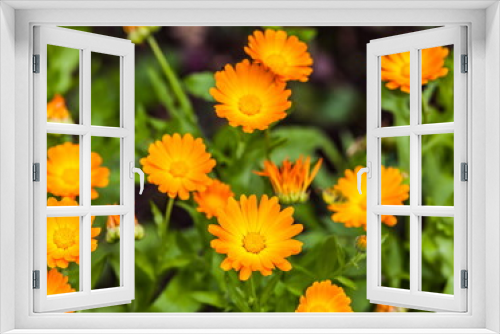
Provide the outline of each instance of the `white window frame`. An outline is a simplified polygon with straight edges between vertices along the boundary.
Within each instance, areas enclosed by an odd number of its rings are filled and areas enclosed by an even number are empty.
[[[367,178],[367,297],[371,302],[434,311],[450,311],[463,312],[467,310],[467,290],[461,287],[461,270],[467,270],[467,216],[467,186],[473,179],[467,182],[461,180],[461,163],[467,163],[466,128],[467,102],[467,73],[462,73],[461,68],[462,55],[467,55],[466,27],[457,25],[432,29],[373,40],[367,45],[367,163],[370,169],[371,177]],[[454,88],[454,118],[452,122],[427,124],[422,124],[421,50],[433,47],[449,46],[453,46],[454,54],[453,59],[455,71],[453,76]],[[453,217],[454,239],[453,270],[454,291],[452,295],[422,291],[422,238],[421,220],[422,216],[439,217]],[[422,205],[422,177],[421,135],[446,134],[454,134],[454,169],[454,206]],[[404,52],[410,52],[410,124],[402,126],[382,126],[381,60],[384,56]],[[405,216],[409,218],[410,266],[410,289],[401,289],[382,286],[381,276],[383,263],[381,257],[382,241],[381,218],[383,214]],[[410,144],[409,164],[410,184],[409,205],[394,206],[381,204],[381,142],[383,138],[396,137],[408,137]]]
[[[134,76],[134,45],[130,40],[116,38],[56,27],[44,26],[35,26],[34,31],[34,54],[39,54],[39,73],[33,74],[34,143],[33,148],[34,162],[39,164],[39,181],[33,184],[33,193],[34,217],[33,221],[34,241],[34,269],[39,271],[39,288],[34,290],[34,312],[70,311],[102,306],[130,303],[135,294],[134,266],[134,251],[135,183],[130,173],[135,163]],[[47,217],[80,217],[80,261],[79,265],[80,285],[76,292],[47,296]],[[46,112],[47,104],[47,69],[50,61],[47,57],[47,44],[78,50],[80,56],[79,95],[80,123],[74,124],[47,122]],[[80,151],[80,193],[78,206],[57,206],[47,207],[47,134],[66,134],[78,136]],[[120,215],[120,286],[110,288],[91,290],[91,216]],[[119,124],[115,127],[93,125],[91,118],[91,58],[93,52],[119,57],[120,92],[119,111]],[[118,205],[91,205],[91,141],[92,137],[112,137],[120,140],[120,167],[118,171],[120,178],[119,190],[120,198]]]
[[[16,329],[15,333],[35,333],[37,329],[59,329],[61,333],[71,333],[71,328],[87,329],[89,333],[109,332],[113,329],[127,329],[128,333],[141,333],[147,328],[162,330],[166,333],[231,333],[236,332],[289,333],[492,333],[500,331],[499,262],[500,178],[497,167],[500,163],[500,137],[498,133],[500,101],[500,13],[497,1],[441,1],[425,2],[409,1],[395,3],[382,1],[363,2],[345,1],[319,2],[315,1],[227,2],[216,1],[198,2],[125,2],[121,4],[105,1],[52,2],[48,1],[27,2],[4,1],[0,7],[0,31],[0,62],[2,73],[0,80],[0,164],[0,218],[0,255],[1,331]],[[468,266],[470,271],[468,297],[470,307],[468,313],[407,314],[371,314],[367,313],[318,315],[274,314],[33,314],[30,284],[32,264],[30,257],[32,211],[30,202],[26,200],[32,189],[30,178],[31,160],[32,106],[26,97],[32,95],[30,70],[32,27],[37,24],[72,25],[165,25],[297,25],[334,26],[363,25],[367,26],[384,25],[426,26],[452,24],[468,25],[470,46],[469,107],[468,125],[470,162],[469,175],[474,181],[469,190],[469,214],[471,242],[467,249],[470,255]],[[490,173],[486,183],[485,173]],[[12,188],[16,193],[12,199]]]

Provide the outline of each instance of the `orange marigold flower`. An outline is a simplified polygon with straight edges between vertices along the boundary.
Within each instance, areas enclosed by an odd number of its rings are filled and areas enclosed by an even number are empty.
[[[140,44],[148,37],[160,29],[160,27],[158,26],[124,26],[123,29],[127,34],[127,36],[133,43]]]
[[[72,262],[79,264],[80,251],[79,247],[80,231],[80,217],[47,217],[47,265],[51,268],[58,267],[63,268],[67,268],[69,263]],[[50,198],[46,201],[48,206],[75,206],[79,204],[75,201],[68,198],[64,198],[60,201],[54,198]],[[91,228],[91,251],[95,251],[99,242],[95,239],[100,233],[102,228]],[[91,217],[93,223],[95,217]]]
[[[205,213],[206,217],[210,219],[217,216],[218,210],[226,205],[229,198],[234,196],[234,194],[231,190],[230,186],[218,180],[213,180],[212,184],[207,187],[205,191],[201,191],[194,193],[194,199],[198,206],[197,211]]]
[[[405,309],[400,307],[391,306],[389,305],[377,304],[375,312],[401,312],[405,311]]]
[[[51,193],[56,196],[69,197],[73,198],[79,195],[80,184],[79,173],[79,163],[80,153],[79,144],[74,144],[70,142],[69,142],[49,148],[47,154],[47,192]],[[97,152],[91,152],[91,199],[95,199],[99,197],[98,193],[94,188],[98,187],[100,188],[108,186],[110,170],[101,166],[102,162],[102,158]]]
[[[342,287],[332,284],[330,280],[327,280],[319,282],[314,282],[312,286],[308,287],[304,295],[300,297],[300,302],[295,312],[353,312],[350,305],[351,299],[347,296]]]
[[[68,283],[68,277],[59,272],[57,269],[54,268],[47,272],[47,295],[51,295],[67,293],[73,292],[77,291]]]
[[[258,271],[265,276],[271,275],[272,271],[276,267],[284,271],[292,270],[291,264],[284,258],[301,253],[302,243],[291,238],[302,232],[303,225],[294,223],[293,215],[294,209],[290,206],[281,211],[277,196],[269,198],[263,194],[259,204],[255,194],[248,197],[242,195],[238,201],[231,197],[225,207],[219,211],[218,220],[218,225],[210,224],[207,231],[219,238],[211,241],[211,246],[218,253],[228,255],[221,264],[221,268],[226,271],[233,269],[239,272],[239,277],[242,281],[249,279],[253,271]]]
[[[308,200],[309,196],[307,190],[321,167],[322,159],[320,158],[311,172],[310,169],[310,157],[307,157],[304,162],[302,156],[296,160],[295,164],[286,159],[282,162],[282,167],[278,168],[272,161],[264,161],[264,171],[255,173],[259,175],[269,177],[271,183],[275,193],[279,198],[281,202],[285,204],[302,203]]]
[[[381,60],[381,77],[382,81],[386,81],[386,87],[392,90],[399,88],[404,92],[410,93],[410,52],[404,52],[402,53],[394,54],[383,56]],[[448,72],[448,68],[444,67],[444,62],[449,53],[448,48],[439,46],[437,47],[424,49],[421,51],[422,85],[427,84],[431,80],[446,76]]]
[[[47,103],[47,121],[50,122],[73,123],[72,122],[71,116],[67,108],[65,99],[59,94],[55,94],[51,101]]]
[[[234,127],[242,126],[244,132],[251,133],[256,129],[261,130],[267,129],[271,123],[285,118],[287,115],[285,111],[291,107],[291,103],[288,99],[292,92],[285,89],[285,83],[281,82],[276,82],[274,74],[260,65],[256,64],[251,64],[248,60],[244,60],[234,67],[229,64],[225,66],[224,70],[215,73],[216,88],[211,88],[210,93],[218,103],[215,108],[218,117],[227,119],[230,125]]]
[[[195,191],[205,191],[207,187],[212,181],[207,174],[210,173],[216,164],[215,160],[211,158],[211,154],[206,152],[206,148],[201,138],[194,139],[191,134],[180,135],[177,133],[171,136],[167,134],[163,136],[162,141],[157,141],[149,146],[148,150],[149,154],[146,158],[139,160],[144,167],[144,172],[149,174],[148,179],[149,182],[159,186],[159,191],[168,194],[169,197],[174,198],[178,196],[183,200],[189,199],[189,193]]]
[[[367,237],[366,235],[362,235],[356,238],[356,247],[361,251],[366,251],[367,245]]]
[[[275,73],[278,79],[283,81],[294,80],[298,80],[305,83],[313,70],[312,68],[313,60],[307,50],[307,44],[301,41],[295,36],[287,36],[286,32],[282,30],[274,30],[268,29],[264,32],[258,30],[254,31],[253,35],[249,36],[249,46],[244,48],[245,52],[257,63],[261,63]]]
[[[336,222],[344,223],[346,227],[362,227],[366,230],[366,173],[362,177],[362,194],[359,194],[357,187],[357,172],[363,167],[357,166],[354,171],[347,169],[345,172],[345,177],[340,178],[337,183],[333,188],[334,191],[338,191],[342,194],[343,200],[329,205],[328,209],[336,213],[332,214],[332,219]],[[382,205],[402,205],[405,200],[409,198],[409,185],[402,184],[403,176],[400,170],[396,168],[381,166],[381,179],[383,185],[381,195]],[[394,226],[397,222],[396,216],[388,215],[383,215],[381,218],[382,222],[389,226]]]

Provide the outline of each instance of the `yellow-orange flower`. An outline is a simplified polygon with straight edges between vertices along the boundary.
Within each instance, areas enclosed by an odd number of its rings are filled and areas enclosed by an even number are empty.
[[[357,166],[354,171],[347,169],[345,172],[345,177],[340,178],[337,183],[333,188],[334,191],[338,191],[342,194],[343,200],[329,205],[328,209],[335,212],[332,216],[332,220],[336,222],[343,223],[347,227],[362,227],[366,229],[366,173],[362,177],[362,194],[359,194],[357,187],[357,172],[363,167]],[[402,205],[405,200],[409,198],[409,186],[401,183],[403,182],[403,176],[399,169],[390,167],[381,166],[381,176],[382,184],[381,197],[382,205]],[[383,215],[381,218],[382,222],[389,226],[394,226],[397,222],[396,216],[388,215]]]
[[[399,88],[404,92],[410,93],[410,51],[401,53],[382,56],[381,63],[381,80],[387,82],[386,87],[392,90]],[[421,81],[423,86],[431,80],[446,76],[448,72],[448,68],[444,67],[444,62],[449,53],[448,48],[439,46],[438,47],[423,49],[421,52],[421,60],[422,76]]]
[[[357,248],[361,251],[366,251],[367,245],[367,237],[366,235],[362,235],[356,238],[356,244]]]
[[[240,281],[249,279],[253,271],[258,271],[265,276],[271,275],[272,271],[276,267],[287,272],[293,268],[286,257],[300,253],[302,248],[302,242],[292,239],[303,230],[303,225],[294,223],[293,214],[294,210],[291,206],[281,210],[277,197],[269,198],[263,194],[259,204],[255,194],[248,197],[242,195],[238,201],[231,197],[225,207],[219,211],[218,225],[212,224],[208,227],[209,232],[218,238],[211,241],[211,246],[218,253],[228,255],[221,264],[221,268],[227,271],[233,269],[239,272]]]
[[[80,184],[79,173],[79,160],[80,156],[79,144],[74,144],[70,142],[69,142],[49,148],[47,154],[47,192],[57,196],[68,197],[74,198],[79,195]],[[94,188],[108,186],[110,170],[102,165],[102,157],[97,152],[91,152],[91,199],[95,199],[99,197],[98,193]]]
[[[47,295],[52,295],[66,293],[75,292],[76,290],[72,288],[68,281],[68,277],[59,272],[57,269],[54,268],[47,272]]]
[[[65,100],[60,94],[55,94],[51,101],[47,103],[47,122],[53,122],[72,123],[71,116],[67,108]]]
[[[300,297],[300,302],[295,312],[353,312],[351,306],[350,307],[351,299],[346,294],[342,288],[334,284],[329,280],[318,282],[314,282],[312,286],[308,287],[304,295]]]
[[[379,304],[377,304],[375,312],[403,312],[407,310],[404,308],[387,305]]]
[[[207,187],[205,191],[202,191],[194,193],[194,199],[198,206],[197,211],[205,214],[208,219],[210,219],[215,216],[216,217],[219,210],[226,205],[229,198],[235,196],[231,190],[230,186],[218,180],[213,180],[212,184]]]
[[[307,50],[307,44],[301,41],[295,36],[287,36],[286,32],[282,30],[276,30],[268,29],[264,32],[258,30],[254,31],[253,35],[249,36],[249,46],[244,48],[245,52],[257,63],[261,63],[275,73],[278,79],[283,81],[294,80],[298,80],[305,83],[312,71],[313,60]]]
[[[210,173],[216,164],[215,160],[211,158],[201,138],[194,139],[191,134],[180,135],[176,133],[172,136],[168,135],[164,135],[161,141],[157,141],[149,146],[148,150],[149,154],[146,158],[142,158],[140,162],[144,167],[144,172],[149,174],[148,181],[158,186],[160,192],[167,193],[169,197],[174,198],[178,196],[183,200],[189,199],[189,193],[195,191],[204,191],[213,181],[206,175]]]
[[[259,175],[264,176],[269,178],[275,193],[279,198],[281,202],[285,204],[300,203],[307,201],[309,197],[308,188],[318,172],[322,163],[321,157],[311,172],[310,167],[310,157],[307,157],[304,162],[302,156],[296,160],[295,164],[286,159],[282,162],[282,167],[280,168],[270,161],[264,161],[264,171],[255,173]]]
[[[261,130],[267,129],[271,123],[285,118],[287,115],[285,111],[291,107],[291,103],[288,99],[292,92],[285,89],[285,83],[281,82],[276,82],[274,74],[259,64],[251,64],[248,60],[244,60],[234,67],[229,64],[225,66],[224,70],[215,73],[215,77],[216,87],[210,89],[210,93],[218,103],[215,107],[217,116],[221,118],[226,118],[231,126],[235,127],[242,126],[244,132],[251,133],[256,129]]]
[[[159,30],[161,28],[158,26],[124,26],[123,29],[127,34],[127,37],[134,43],[138,44],[142,43],[145,39],[155,32]]]
[[[72,262],[79,264],[80,252],[79,246],[80,232],[80,217],[47,217],[47,265],[52,268],[56,267],[67,268],[69,263]],[[64,198],[60,201],[54,198],[50,198],[46,201],[48,206],[75,206],[79,203],[69,198]],[[98,241],[95,238],[100,234],[101,228],[91,228],[91,251],[96,251]],[[92,217],[92,224],[95,218]]]

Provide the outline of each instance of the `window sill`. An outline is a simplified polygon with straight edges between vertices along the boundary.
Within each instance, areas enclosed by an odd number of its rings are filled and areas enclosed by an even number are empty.
[[[146,330],[136,329],[125,330],[121,329],[108,329],[104,330],[94,329],[90,330],[76,329],[71,330],[65,329],[54,330],[46,329],[42,330],[34,329],[20,329],[8,331],[5,334],[90,334],[168,334],[235,334],[239,333],[244,334],[333,334],[376,334],[380,333],[389,334],[478,334],[494,334],[495,332],[485,329],[476,329],[381,329],[313,329],[309,330],[301,329],[243,329],[209,329],[205,330],[195,329],[150,329]]]

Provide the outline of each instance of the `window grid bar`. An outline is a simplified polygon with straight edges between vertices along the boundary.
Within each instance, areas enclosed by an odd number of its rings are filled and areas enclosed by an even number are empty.
[[[373,211],[375,214],[386,215],[407,216],[414,215],[418,216],[437,217],[454,217],[455,213],[455,208],[452,206],[427,206],[417,205],[413,206],[409,205],[382,205],[373,207]]]
[[[90,126],[83,125],[71,124],[55,123],[47,122],[47,133],[54,134],[81,135],[85,135],[90,133],[91,136],[123,138],[127,137],[130,133],[128,129],[117,127]]]
[[[46,208],[46,213],[47,217],[69,217],[84,216],[88,214],[95,216],[121,215],[129,213],[130,209],[124,206],[120,205],[104,205],[102,206],[70,206],[66,207],[62,206],[52,206]]]
[[[448,123],[421,124],[413,126],[402,126],[386,127],[378,128],[373,131],[373,135],[379,138],[409,136],[413,133],[419,135],[429,135],[440,134],[455,133],[455,126],[453,122]]]

